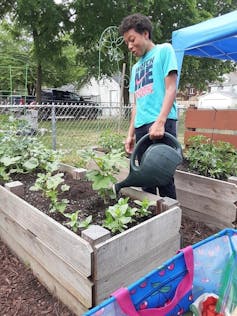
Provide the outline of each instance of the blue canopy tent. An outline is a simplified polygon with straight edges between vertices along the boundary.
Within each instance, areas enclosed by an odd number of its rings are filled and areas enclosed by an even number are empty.
[[[227,14],[214,18],[205,21],[194,25],[177,30],[172,32],[172,42],[177,58],[178,63],[179,77],[181,72],[184,55],[188,55],[200,57],[204,57],[217,59],[237,61],[237,10],[236,10]]]

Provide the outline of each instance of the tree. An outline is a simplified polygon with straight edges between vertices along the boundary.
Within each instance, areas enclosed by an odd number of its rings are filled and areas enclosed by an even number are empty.
[[[87,77],[98,76],[98,45],[101,33],[108,27],[112,25],[119,26],[123,17],[131,13],[140,12],[147,15],[151,18],[154,27],[153,36],[154,42],[158,43],[165,42],[171,42],[172,31],[184,27],[195,24],[212,17],[229,12],[236,6],[236,0],[220,1],[214,1],[202,0],[198,1],[194,0],[172,0],[168,1],[164,0],[157,1],[153,0],[145,1],[118,1],[108,0],[94,1],[74,0],[71,5],[75,16],[73,30],[73,41],[79,45],[83,44],[83,48],[78,55],[78,60],[84,63],[87,69]],[[232,70],[231,64],[214,60],[208,61],[208,68],[207,65],[207,60],[201,59],[189,58],[185,59],[180,82],[180,87],[182,88],[190,84],[197,88],[204,87],[206,83],[215,80],[224,73]],[[117,71],[117,66],[112,64],[109,60],[108,56],[104,55],[101,61],[101,73],[111,76]],[[120,71],[124,62],[127,64],[127,76],[129,76],[130,66],[129,68],[130,57],[125,46],[122,46],[124,57],[120,62],[119,67]],[[125,100],[128,100],[128,93],[126,89],[125,94]],[[131,60],[135,63],[135,57]]]
[[[140,1],[132,0],[128,1],[122,0],[118,1],[108,0],[92,1],[76,0],[71,3],[71,8],[74,13],[73,35],[73,40],[78,46],[82,45],[84,48],[79,51],[78,60],[80,63],[84,63],[87,70],[87,75],[84,79],[86,80],[92,76],[98,77],[99,71],[99,42],[101,35],[105,29],[111,26],[119,26],[123,17],[129,14],[137,11],[141,11],[146,14],[148,13],[149,5],[153,3],[155,0]],[[102,52],[101,57],[101,75],[106,75],[111,76],[122,70],[122,64],[125,62],[127,66],[126,69],[126,74],[128,78],[130,74],[129,62],[130,57],[124,44],[121,48],[123,52],[123,59],[118,62],[120,63],[111,63],[107,55]],[[126,88],[125,103],[128,103],[128,94]]]
[[[17,42],[13,37],[8,24],[4,19],[0,26],[0,86],[1,94],[5,95],[9,94],[10,91],[12,94],[14,90],[17,90],[13,93],[26,94],[27,93],[27,89],[31,87],[31,83],[35,81],[34,76],[31,71],[29,71],[31,60],[32,43],[26,40],[26,36],[23,32],[22,36]],[[26,84],[29,83],[29,86]]]
[[[18,41],[26,40],[28,49],[25,57],[30,65],[31,74],[36,76],[36,87],[38,101],[40,97],[42,83],[57,86],[69,82],[81,83],[92,76],[98,77],[99,70],[99,42],[102,32],[110,26],[119,26],[123,17],[131,13],[140,12],[151,17],[154,28],[153,37],[155,43],[171,42],[172,31],[179,28],[189,26],[212,17],[229,12],[236,8],[236,0],[217,1],[203,0],[172,0],[168,1],[164,0],[157,1],[153,0],[140,1],[134,0],[127,1],[123,0],[118,1],[112,0],[89,1],[81,0],[64,0],[61,4],[57,4],[52,0],[2,0],[0,4],[0,18],[7,15],[11,32]],[[224,72],[231,70],[231,64],[218,61],[208,61],[208,73],[207,70],[207,61],[203,59],[185,58],[181,76],[180,87],[184,87],[190,83],[195,87],[201,87],[206,82],[215,80]],[[121,45],[123,58],[117,63],[111,63],[107,55],[102,52],[101,57],[101,74],[111,76],[122,70],[122,65],[126,62],[126,76],[130,76],[130,62],[135,63],[135,58],[130,56],[125,45]],[[126,87],[125,92],[125,103],[128,103],[128,92]]]
[[[8,0],[2,2],[1,6],[4,8],[2,15],[8,13],[8,18],[12,27],[12,31],[16,38],[20,39],[23,29],[33,41],[32,57],[36,64],[36,89],[37,101],[40,101],[41,97],[41,90],[42,82],[44,79],[44,73],[43,69],[47,69],[53,64],[58,64],[60,68],[66,65],[66,58],[62,54],[62,49],[66,42],[61,39],[68,22],[68,12],[66,7],[62,5],[58,5],[52,0],[25,0],[11,1],[11,7],[8,6]]]

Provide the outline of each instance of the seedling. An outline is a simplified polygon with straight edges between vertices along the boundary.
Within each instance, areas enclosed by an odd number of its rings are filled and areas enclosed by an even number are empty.
[[[143,217],[150,215],[152,212],[149,210],[150,206],[154,206],[157,204],[153,201],[149,201],[146,197],[145,199],[141,201],[137,200],[133,201],[141,207],[139,209],[138,207],[137,215]]]
[[[82,212],[79,210],[71,214],[69,212],[63,215],[71,220],[65,224],[70,227],[75,232],[77,232],[78,228],[82,228],[84,229],[89,227],[92,221],[92,215],[88,216],[85,220],[80,221],[78,220],[78,216],[79,212]]]
[[[92,186],[93,190],[97,190],[100,197],[103,198],[105,205],[111,199],[115,199],[115,195],[113,191],[112,186],[116,181],[115,175],[119,173],[121,166],[125,164],[124,158],[122,157],[122,153],[118,151],[112,151],[106,154],[100,156],[93,151],[89,150],[82,153],[84,159],[93,160],[96,164],[98,168],[87,172],[87,178],[92,182]]]
[[[108,208],[105,213],[106,216],[103,225],[104,227],[109,229],[112,233],[121,232],[125,230],[128,226],[126,225],[134,221],[133,218],[137,212],[137,208],[131,208],[128,204],[128,202],[129,198],[120,198],[117,204]]]
[[[54,212],[57,211],[63,214],[65,210],[67,205],[68,201],[67,199],[62,199],[60,202],[58,199],[59,189],[59,185],[62,192],[67,191],[69,190],[69,186],[64,184],[63,185],[64,180],[63,178],[64,174],[62,173],[58,173],[54,175],[53,175],[49,172],[45,174],[41,173],[38,174],[37,177],[35,184],[30,189],[30,190],[35,191],[42,191],[44,196],[50,199],[51,203],[50,204],[50,212]]]

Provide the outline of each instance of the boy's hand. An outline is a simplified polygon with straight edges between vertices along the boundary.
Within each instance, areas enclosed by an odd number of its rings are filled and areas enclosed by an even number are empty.
[[[163,137],[165,132],[165,122],[161,120],[158,120],[154,122],[151,126],[149,130],[149,135],[151,140],[155,139],[159,139]]]
[[[135,143],[135,137],[128,136],[125,142],[125,151],[129,154],[131,154],[133,152]]]

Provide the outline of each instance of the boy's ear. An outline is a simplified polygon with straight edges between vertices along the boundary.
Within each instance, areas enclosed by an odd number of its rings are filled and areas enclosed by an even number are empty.
[[[143,32],[145,39],[149,39],[149,32],[146,30]]]

